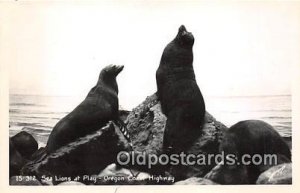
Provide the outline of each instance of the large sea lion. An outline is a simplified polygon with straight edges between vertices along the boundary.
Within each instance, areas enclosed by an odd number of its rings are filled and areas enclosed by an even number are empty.
[[[222,167],[222,171],[218,173],[220,174],[215,176],[213,180],[222,184],[255,183],[259,175],[260,174],[274,165],[287,162],[291,162],[291,152],[288,145],[274,128],[266,122],[258,120],[248,120],[244,121],[240,121],[228,129],[225,133],[222,141],[220,145],[220,152],[224,152],[225,156],[234,155],[237,162],[234,165],[230,164],[226,164]],[[268,155],[276,155],[276,159],[264,162]],[[247,176],[241,179],[241,170]],[[262,158],[262,163],[257,162],[260,158],[256,157],[258,156]],[[234,171],[240,171],[236,175]],[[253,157],[254,163],[252,160]]]
[[[204,100],[196,81],[193,66],[193,51],[192,51],[194,40],[192,33],[188,32],[184,26],[182,25],[179,29],[178,33],[174,40],[169,43],[165,48],[162,55],[159,67],[156,73],[157,89],[158,97],[161,103],[163,113],[167,116],[167,121],[164,134],[163,145],[164,150],[168,151],[179,152],[190,146],[201,133],[201,127],[203,123],[205,115],[205,105]]]
[[[90,91],[84,101],[75,108],[72,112],[67,115],[56,124],[52,131],[50,135],[47,143],[46,150],[48,153],[52,152],[56,150],[60,147],[69,143],[75,140],[99,129],[111,120],[115,121],[115,123],[121,124],[119,116],[118,87],[116,79],[117,75],[122,71],[124,66],[110,65],[101,70],[97,84]]]

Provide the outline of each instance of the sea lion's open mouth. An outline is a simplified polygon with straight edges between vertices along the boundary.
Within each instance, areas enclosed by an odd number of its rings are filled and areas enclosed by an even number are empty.
[[[194,37],[193,37],[192,33],[187,31],[184,25],[181,25],[178,31],[178,33],[176,37],[176,38],[179,42],[181,45],[188,46],[188,47],[193,46],[194,41]]]

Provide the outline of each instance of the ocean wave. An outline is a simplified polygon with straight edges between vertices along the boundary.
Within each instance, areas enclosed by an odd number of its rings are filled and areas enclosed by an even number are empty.
[[[10,113],[18,113],[22,111],[23,110],[17,109],[11,109],[10,107],[9,112]]]
[[[34,123],[30,122],[32,123],[20,122],[10,122],[10,125],[24,127],[37,127],[48,128],[52,128],[49,126],[43,125],[40,123]]]
[[[267,109],[265,110],[246,110],[242,112],[290,112],[293,110],[289,109]],[[241,113],[241,111],[234,111],[222,110],[219,112],[226,113],[234,113],[238,114],[236,113]]]
[[[62,115],[67,114],[70,112],[62,111],[56,111],[40,110],[24,109],[20,109],[10,108],[9,111],[10,114],[40,114],[44,115],[55,114],[60,114]]]
[[[29,119],[45,120],[59,120],[63,117],[59,116],[53,117],[46,116],[48,117],[44,116],[29,116],[15,115],[11,115],[10,118],[13,119],[17,120],[19,118],[23,119],[27,119],[31,120]]]
[[[30,106],[35,107],[33,106],[42,107],[47,106],[45,105],[32,103],[11,103],[8,105],[13,106]]]
[[[49,133],[53,130],[50,128],[46,130],[45,128],[43,128],[29,127],[24,127],[23,126],[22,131],[32,132],[38,134],[51,134]]]
[[[291,116],[284,116],[286,117],[280,116],[267,116],[265,117],[261,117],[264,119],[277,119],[275,120],[282,119],[291,119]]]

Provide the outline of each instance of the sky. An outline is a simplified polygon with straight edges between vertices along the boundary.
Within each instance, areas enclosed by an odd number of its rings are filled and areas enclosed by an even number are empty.
[[[124,69],[117,78],[119,89],[119,96],[120,104],[126,107],[133,107],[156,91],[155,71],[158,67],[164,47],[174,38],[180,25],[184,24],[188,31],[192,32],[195,38],[195,43],[193,48],[194,56],[194,69],[198,85],[204,97],[217,96],[285,95],[291,93],[292,66],[299,64],[300,43],[300,8],[299,3],[277,2],[235,2],[227,3],[215,2],[211,3],[190,1],[185,2],[149,1],[107,1],[85,3],[51,2],[46,3],[18,2],[10,8],[6,25],[2,26],[2,33],[9,44],[7,48],[12,56],[9,60],[10,71],[9,88],[10,94],[25,94],[63,96],[85,96],[96,83],[101,69],[110,64],[125,65]]]

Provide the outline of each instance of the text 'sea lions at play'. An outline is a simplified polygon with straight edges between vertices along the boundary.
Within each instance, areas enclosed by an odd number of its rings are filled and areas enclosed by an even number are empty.
[[[206,85],[206,81],[196,81],[196,77],[201,77],[200,73],[194,70],[195,66],[203,72],[209,74],[214,72],[205,71],[206,62],[194,62],[194,56],[201,59],[201,53],[193,48],[194,44],[202,44],[196,40],[199,34],[187,30],[183,25],[174,28],[174,35],[168,39],[172,41],[166,45],[162,53],[158,54],[152,63],[157,73],[151,73],[156,79],[153,83],[157,89],[136,107],[129,111],[124,109],[118,97],[119,91],[117,79],[118,74],[123,70],[124,66],[119,64],[112,65],[98,64],[101,71],[96,85],[90,85],[91,90],[81,103],[70,112],[67,112],[55,121],[48,133],[42,133],[47,142],[42,143],[30,128],[24,127],[21,132],[13,134],[9,139],[9,169],[10,185],[161,185],[248,184],[292,184],[292,164],[291,137],[282,136],[275,126],[263,120],[241,120],[236,123],[231,123],[229,128],[212,116],[208,111],[211,101],[206,97],[205,88],[199,88],[199,85]],[[118,82],[123,83],[121,78],[128,75],[125,70],[118,78]],[[127,89],[120,89],[121,94]],[[138,49],[143,50],[143,46]]]

